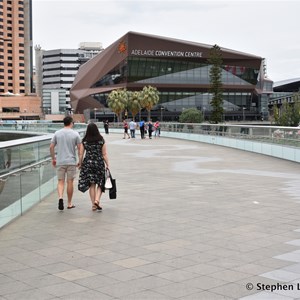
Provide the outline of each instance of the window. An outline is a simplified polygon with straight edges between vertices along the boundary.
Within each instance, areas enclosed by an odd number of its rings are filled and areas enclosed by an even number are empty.
[[[24,37],[24,34],[19,33],[18,37],[19,36],[20,37]]]
[[[4,112],[19,112],[20,111],[19,107],[3,107],[2,110]]]

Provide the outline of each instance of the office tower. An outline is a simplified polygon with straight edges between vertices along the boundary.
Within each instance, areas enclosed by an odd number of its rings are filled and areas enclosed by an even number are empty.
[[[26,95],[30,94],[32,91],[32,15],[32,0],[0,0],[0,93],[8,93]]]
[[[79,44],[79,49],[65,49],[43,50],[40,45],[35,45],[35,54],[36,76],[35,82],[37,95],[42,98],[42,108],[44,113],[48,114],[67,113],[71,111],[69,91],[72,85],[79,68],[83,64],[103,50],[101,42],[85,42]]]

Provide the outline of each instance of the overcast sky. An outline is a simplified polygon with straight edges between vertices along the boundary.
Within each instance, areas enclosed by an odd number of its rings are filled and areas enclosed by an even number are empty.
[[[129,31],[158,35],[212,45],[216,44],[222,47],[244,52],[266,58],[268,77],[274,81],[296,78],[300,78],[300,45],[299,20],[300,0],[270,1],[249,1],[243,0],[231,1],[221,0],[217,1],[213,0],[206,1],[202,0],[96,0],[33,0],[33,45],[39,44],[43,49],[48,50],[64,48],[74,49],[78,48],[80,42],[101,42],[105,48]]]

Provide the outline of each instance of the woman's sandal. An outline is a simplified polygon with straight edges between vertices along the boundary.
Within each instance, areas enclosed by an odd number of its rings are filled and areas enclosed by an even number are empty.
[[[95,206],[97,208],[94,210],[100,210],[101,212],[102,208],[101,206],[100,206],[98,201],[95,201],[93,206],[93,210]]]

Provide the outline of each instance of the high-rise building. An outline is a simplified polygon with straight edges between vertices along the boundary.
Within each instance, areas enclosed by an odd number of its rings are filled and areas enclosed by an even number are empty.
[[[42,97],[42,106],[44,113],[65,113],[71,110],[69,92],[79,68],[83,64],[103,50],[102,44],[97,42],[91,43],[85,42],[87,43],[80,43],[79,49],[66,49],[44,50],[38,45],[35,48],[36,70],[36,91],[38,96]],[[66,97],[63,102],[62,97]]]
[[[9,93],[14,94],[29,95],[32,91],[32,76],[33,72],[32,55],[32,0],[0,0],[0,94]]]

